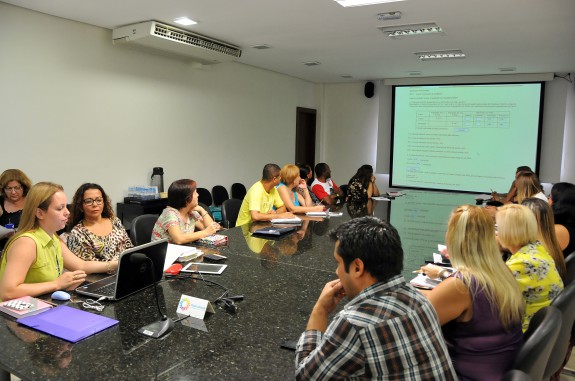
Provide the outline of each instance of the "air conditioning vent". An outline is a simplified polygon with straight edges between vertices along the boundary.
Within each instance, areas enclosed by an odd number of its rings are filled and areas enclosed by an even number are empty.
[[[157,51],[162,51],[171,54],[188,57],[195,61],[208,64],[231,61],[240,57],[242,52],[239,47],[207,37],[154,21],[149,21],[122,27],[113,30],[113,44],[124,44],[136,46]]]

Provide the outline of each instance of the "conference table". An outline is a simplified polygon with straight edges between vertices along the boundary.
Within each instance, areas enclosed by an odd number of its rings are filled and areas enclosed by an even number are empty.
[[[343,214],[328,219],[302,217],[303,222],[296,232],[274,239],[255,237],[252,232],[261,224],[240,226],[221,232],[229,237],[227,245],[213,249],[226,256],[227,269],[220,275],[204,275],[204,279],[214,281],[229,289],[229,295],[244,295],[244,299],[238,302],[236,314],[217,308],[203,320],[187,318],[176,323],[173,331],[161,339],[153,339],[138,333],[138,329],[160,318],[152,287],[116,302],[103,302],[106,306],[101,314],[120,321],[116,325],[74,344],[24,327],[7,317],[0,318],[0,367],[5,379],[11,373],[24,380],[255,380],[283,380],[294,379],[294,352],[280,347],[282,339],[296,340],[305,329],[310,312],[325,283],[336,278],[335,272],[336,264],[333,254],[334,243],[329,237],[329,231],[349,219],[367,215],[372,215],[391,222],[399,231],[405,252],[404,275],[409,281],[413,276],[412,272],[424,263],[444,240],[445,228],[451,210],[457,205],[475,202],[472,195],[463,194],[404,191],[405,195],[390,201],[372,201],[363,205],[344,205],[335,211]],[[213,301],[224,292],[221,287],[197,278],[187,279],[168,278],[157,284],[160,305],[173,320],[179,319],[176,310],[182,294]],[[73,294],[72,301],[64,303],[80,309],[83,298]]]

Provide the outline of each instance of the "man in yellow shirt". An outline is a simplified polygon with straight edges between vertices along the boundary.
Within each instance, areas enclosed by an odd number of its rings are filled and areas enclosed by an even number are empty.
[[[249,189],[244,198],[236,222],[236,227],[254,221],[267,221],[277,218],[292,218],[296,217],[292,213],[286,212],[286,208],[275,187],[280,183],[280,167],[275,164],[265,164],[263,171],[262,180],[257,182]]]

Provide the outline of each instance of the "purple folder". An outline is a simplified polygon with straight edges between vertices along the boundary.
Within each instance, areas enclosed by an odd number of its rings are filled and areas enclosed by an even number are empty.
[[[21,324],[29,327],[74,343],[103,330],[119,323],[119,321],[103,316],[62,305],[39,314],[18,319],[17,322]]]

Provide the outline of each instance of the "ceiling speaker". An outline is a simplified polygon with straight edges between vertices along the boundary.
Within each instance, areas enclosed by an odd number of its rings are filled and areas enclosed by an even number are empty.
[[[372,81],[365,83],[364,91],[364,95],[368,98],[372,98],[374,95],[375,86],[374,82],[370,82]]]

